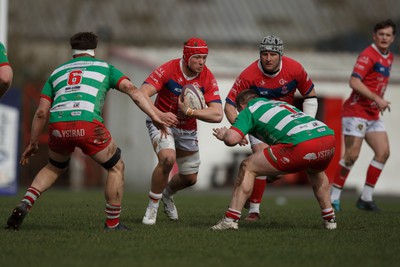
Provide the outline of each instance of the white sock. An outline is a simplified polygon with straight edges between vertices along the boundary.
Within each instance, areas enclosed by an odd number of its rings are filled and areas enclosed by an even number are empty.
[[[250,202],[250,206],[248,214],[249,213],[260,213],[259,207],[260,209],[260,203],[254,203]]]
[[[149,193],[149,202],[148,206],[155,207],[153,208],[158,208],[159,206],[159,200],[161,199],[162,195],[163,194],[159,194],[153,193],[151,190]]]
[[[362,193],[361,198],[363,201],[372,201],[372,196],[374,188],[375,187],[367,186],[369,185],[364,185],[364,188]]]
[[[341,195],[342,191],[343,190],[336,187],[332,187],[331,194],[331,202],[335,201],[336,200],[340,200]]]

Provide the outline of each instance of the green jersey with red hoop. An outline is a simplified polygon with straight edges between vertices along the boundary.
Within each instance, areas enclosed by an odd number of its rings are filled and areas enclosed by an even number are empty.
[[[6,48],[4,47],[3,43],[0,42],[0,66],[7,65],[9,65],[9,61],[8,60]]]
[[[102,122],[104,121],[101,114],[107,93],[112,88],[118,88],[120,81],[127,78],[122,72],[107,62],[89,57],[78,57],[66,62],[55,69],[43,87],[41,96],[52,102],[52,106],[50,110],[50,123],[68,121],[92,121],[96,120]]]
[[[257,98],[250,101],[245,109],[240,112],[232,126],[233,129],[237,131],[244,137],[248,132],[269,145],[280,144],[291,144],[295,145],[307,140],[329,135],[334,135],[334,132],[325,124],[307,115],[295,107],[285,102],[270,100],[263,98]]]

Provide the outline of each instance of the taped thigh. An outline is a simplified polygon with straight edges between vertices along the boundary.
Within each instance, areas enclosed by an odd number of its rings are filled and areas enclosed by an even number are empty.
[[[197,173],[199,171],[199,167],[201,162],[200,159],[199,152],[197,152],[189,156],[178,158],[176,160],[179,170],[179,173],[185,175]]]
[[[152,142],[154,150],[156,153],[157,155],[161,150],[166,149],[171,149],[175,150],[175,142],[173,136],[170,134],[169,134],[165,137],[166,136],[161,137],[161,132],[159,132],[153,137]]]

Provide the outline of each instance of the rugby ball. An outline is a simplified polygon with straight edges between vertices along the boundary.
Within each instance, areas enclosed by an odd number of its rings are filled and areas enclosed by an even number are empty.
[[[186,105],[192,109],[202,109],[206,108],[206,104],[203,93],[201,91],[198,87],[192,84],[187,84],[182,87],[181,96],[180,94],[181,100],[181,101],[185,103]]]

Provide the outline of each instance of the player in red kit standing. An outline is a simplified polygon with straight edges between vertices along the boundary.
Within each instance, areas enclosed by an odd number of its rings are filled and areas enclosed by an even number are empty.
[[[179,122],[177,126],[168,128],[169,133],[166,137],[154,126],[152,120],[148,118],[146,122],[153,147],[158,159],[158,163],[153,172],[151,182],[151,189],[149,193],[149,202],[142,223],[148,225],[155,225],[160,199],[164,204],[164,211],[171,220],[178,220],[178,215],[172,195],[179,191],[196,184],[200,162],[199,149],[197,135],[197,119],[211,123],[218,123],[222,121],[223,111],[218,86],[213,74],[205,65],[208,53],[208,46],[204,40],[197,38],[192,38],[185,42],[183,50],[183,58],[174,59],[163,64],[152,72],[145,81],[140,90],[149,97],[158,94],[154,104],[156,112],[170,112],[177,115]],[[199,110],[192,110],[179,100],[182,89],[185,84],[192,84],[200,88],[204,95],[207,108]],[[176,162],[180,173],[174,175],[168,183],[170,172]]]
[[[373,191],[390,153],[388,137],[383,122],[380,118],[379,113],[383,113],[386,109],[390,111],[390,102],[384,99],[384,94],[388,85],[391,68],[393,60],[393,54],[389,52],[390,45],[394,42],[396,31],[396,25],[389,19],[376,24],[373,31],[373,43],[364,50],[358,57],[351,76],[349,84],[353,91],[350,96],[343,104],[342,119],[342,130],[344,137],[345,152],[342,158],[339,162],[336,175],[334,179],[331,194],[331,201],[334,207],[337,211],[341,211],[340,198],[343,187],[351,169],[358,158],[364,139],[374,152],[374,156],[367,170],[366,179],[362,193],[356,204],[359,209],[370,211],[378,211],[380,210],[372,199]]]
[[[256,92],[259,96],[274,100],[284,101],[293,105],[295,91],[298,90],[304,99],[303,106],[303,111],[308,115],[315,117],[318,106],[317,98],[313,83],[309,76],[300,63],[283,55],[283,50],[284,46],[283,42],[279,37],[272,35],[268,35],[262,39],[259,46],[260,52],[260,58],[252,63],[238,76],[227,97],[224,111],[228,120],[232,125],[237,115],[235,98],[243,90],[250,89]],[[256,178],[251,196],[249,199],[249,212],[245,220],[248,221],[257,221],[260,217],[260,205],[266,184],[267,178],[264,176]],[[267,145],[252,135],[248,135],[253,153],[263,150]],[[243,138],[241,145],[247,144],[247,140]]]

